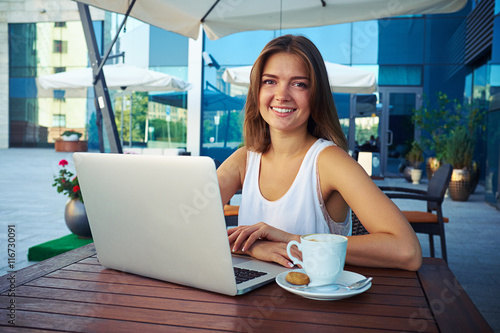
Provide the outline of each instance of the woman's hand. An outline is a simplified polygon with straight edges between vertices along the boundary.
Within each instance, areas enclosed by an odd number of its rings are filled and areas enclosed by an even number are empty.
[[[286,247],[287,243],[293,240],[300,241],[300,236],[292,234],[286,232],[268,225],[264,221],[256,224],[247,226],[241,226],[234,228],[228,230],[229,241],[232,246],[233,252],[249,250],[256,241],[260,239],[275,242],[285,243],[285,257],[286,255]]]
[[[264,261],[274,262],[279,264],[288,268],[295,267],[288,257],[286,249],[288,243],[270,241],[260,240],[252,244],[253,245],[246,251],[242,253],[248,254],[257,259]],[[291,251],[293,256],[299,258],[299,260],[302,260],[300,253],[295,246]]]

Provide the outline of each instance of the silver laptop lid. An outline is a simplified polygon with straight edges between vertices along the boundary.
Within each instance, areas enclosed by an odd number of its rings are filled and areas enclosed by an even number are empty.
[[[74,153],[74,160],[95,245],[100,263],[106,267],[234,296],[237,292],[233,272],[231,254],[227,237],[223,210],[214,163],[210,157],[130,155],[115,154]]]

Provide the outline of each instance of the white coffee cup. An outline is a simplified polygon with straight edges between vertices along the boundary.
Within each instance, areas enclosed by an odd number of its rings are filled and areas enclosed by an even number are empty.
[[[287,246],[287,253],[289,257],[295,265],[300,264],[304,269],[310,280],[310,285],[319,285],[335,283],[343,271],[345,262],[347,243],[347,237],[333,234],[309,234],[301,236],[301,242],[293,241],[289,242]],[[302,261],[292,255],[290,250],[293,245],[296,245],[298,249],[302,252]]]

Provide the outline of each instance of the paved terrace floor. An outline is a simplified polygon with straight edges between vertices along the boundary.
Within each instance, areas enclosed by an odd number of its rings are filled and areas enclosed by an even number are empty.
[[[0,275],[6,274],[9,269],[7,259],[7,225],[15,225],[16,235],[16,270],[35,263],[26,261],[29,247],[70,234],[64,222],[64,208],[67,198],[52,188],[53,178],[59,171],[58,162],[64,158],[70,162],[69,168],[74,170],[71,153],[56,152],[52,149],[14,148],[16,149],[0,149],[0,243],[4,253],[0,258]],[[446,226],[446,230],[449,265],[463,287],[489,323],[496,332],[500,332],[500,243],[498,239],[500,232],[500,211],[484,202],[484,188],[480,185],[467,202],[455,202],[446,197],[443,207],[444,213],[451,220]],[[395,200],[396,204],[403,210],[416,210],[425,209],[425,203],[408,200]],[[401,178],[388,178],[382,182],[387,185],[426,188],[426,179],[419,185],[411,185]],[[429,256],[428,240],[427,235],[420,237],[424,256]],[[440,244],[437,236],[435,241],[437,256],[440,256]],[[237,197],[232,203],[238,204]]]

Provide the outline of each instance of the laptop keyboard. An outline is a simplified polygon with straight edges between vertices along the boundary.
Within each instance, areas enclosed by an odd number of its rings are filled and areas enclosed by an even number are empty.
[[[236,267],[232,267],[234,268],[234,272],[237,284],[248,281],[255,278],[262,276],[267,274],[268,273],[254,270],[245,269]]]

